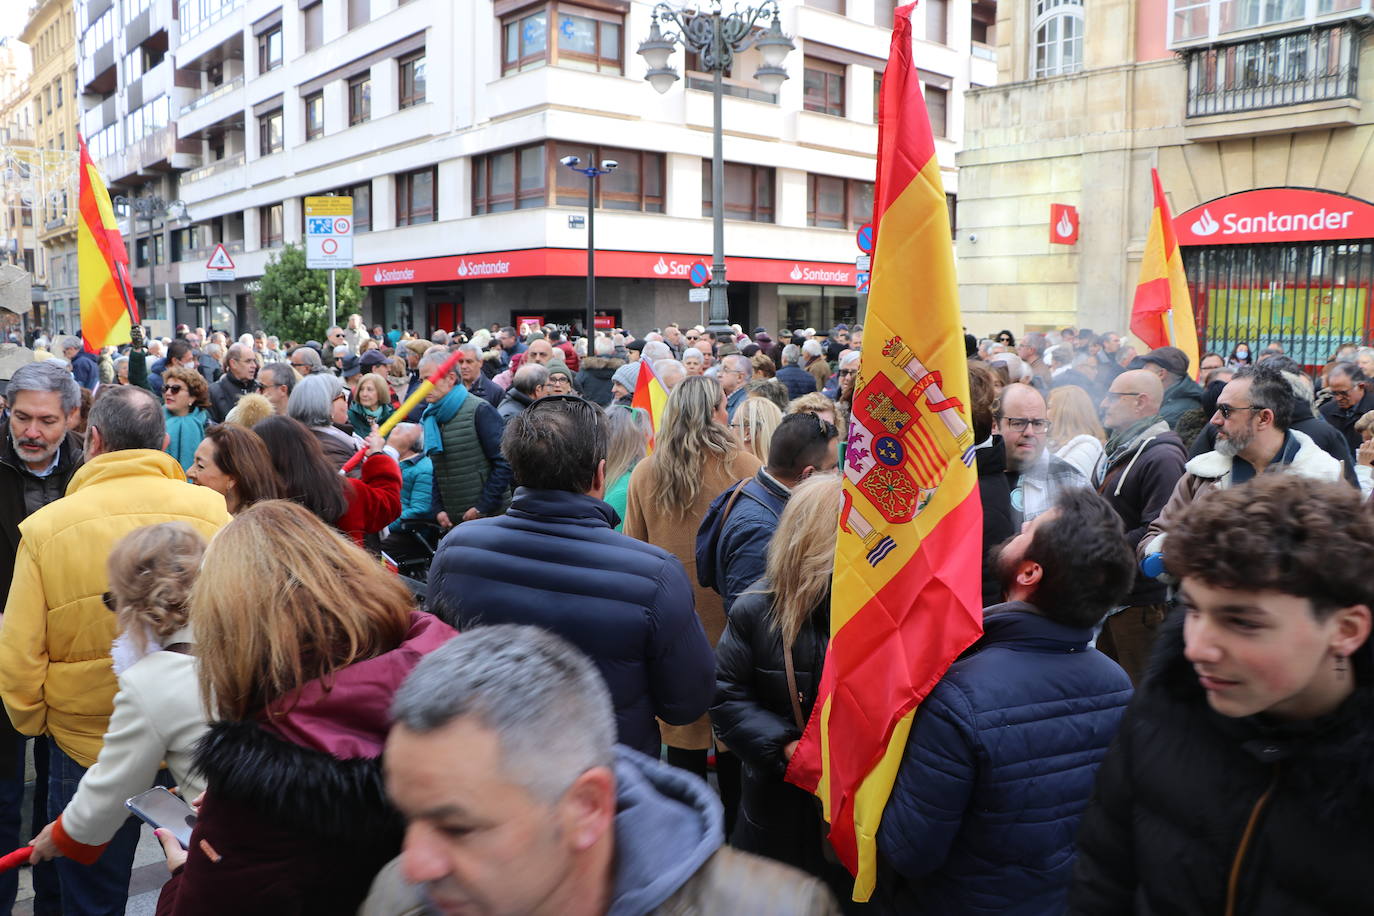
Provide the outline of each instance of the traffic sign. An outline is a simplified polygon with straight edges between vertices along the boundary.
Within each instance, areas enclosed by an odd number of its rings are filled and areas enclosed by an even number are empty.
[[[231,281],[235,279],[235,264],[223,244],[218,242],[206,264],[206,280],[211,281]]]
[[[689,302],[705,302],[709,301],[710,290],[704,287],[696,287],[689,290]]]
[[[873,224],[869,223],[864,225],[857,231],[856,240],[859,249],[866,254],[872,254],[874,246],[874,229]]]
[[[869,272],[871,268],[871,255],[861,255],[857,257],[855,262],[857,271],[862,272]]]
[[[348,196],[313,196],[305,198],[304,205],[307,266],[312,269],[353,268],[353,198]]]
[[[711,270],[703,261],[698,261],[691,267],[688,278],[694,287],[703,287],[711,280]],[[700,301],[702,300],[692,299],[688,301]]]
[[[870,274],[866,272],[856,272],[855,279],[855,286],[856,292],[863,293],[868,293],[870,285]]]

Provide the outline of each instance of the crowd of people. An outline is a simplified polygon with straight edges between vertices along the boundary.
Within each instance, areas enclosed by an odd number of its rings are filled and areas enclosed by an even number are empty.
[[[878,834],[879,878],[871,901],[855,903],[815,798],[783,778],[816,703],[831,630],[832,576],[851,408],[861,386],[862,327],[711,332],[696,326],[577,335],[557,326],[389,333],[354,316],[316,342],[192,330],[94,355],[66,336],[32,338],[34,357],[6,379],[0,462],[0,559],[9,589],[0,631],[0,686],[6,742],[0,750],[0,853],[30,843],[35,913],[122,914],[140,828],[124,801],[156,785],[176,787],[195,825],[187,844],[159,825],[169,871],[157,913],[836,914],[1356,913],[1368,908],[1357,864],[1374,851],[1372,595],[1356,559],[1374,536],[1367,496],[1374,485],[1374,351],[1351,344],[1312,374],[1274,345],[1190,357],[1172,346],[1137,354],[1118,334],[1074,329],[965,338],[983,540],[983,637],[955,661],[916,710]],[[649,367],[668,395],[657,417],[634,399]],[[13,907],[17,881],[0,874],[0,914]]]

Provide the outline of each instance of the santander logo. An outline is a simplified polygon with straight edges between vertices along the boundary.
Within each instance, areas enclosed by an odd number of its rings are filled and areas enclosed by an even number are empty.
[[[794,269],[788,275],[794,281],[803,281],[838,283],[851,283],[851,272],[844,269],[828,269],[808,267],[804,268],[794,263]]]
[[[803,273],[799,265],[794,264],[793,268],[789,275],[792,280],[797,281],[801,280],[803,276]]]
[[[1073,232],[1073,225],[1069,218],[1067,210],[1061,213],[1060,220],[1056,223],[1055,230],[1058,236],[1066,239],[1072,236]]]
[[[1212,216],[1208,210],[1204,209],[1202,214],[1190,227],[1193,233],[1200,236],[1209,236],[1215,234],[1221,227]]]
[[[474,276],[503,275],[508,274],[510,270],[510,262],[505,260],[483,261],[473,261],[464,259],[460,261],[456,274],[461,277]]]
[[[662,276],[668,274],[670,269],[668,265],[663,257],[659,257],[652,269],[655,274]]]
[[[689,277],[692,263],[674,260],[667,260],[661,255],[651,269],[657,276]]]
[[[415,272],[413,268],[393,269],[387,269],[377,268],[373,275],[373,283],[380,283],[406,281],[415,279]]]

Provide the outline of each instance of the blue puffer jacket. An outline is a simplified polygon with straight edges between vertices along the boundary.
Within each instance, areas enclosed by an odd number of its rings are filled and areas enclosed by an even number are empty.
[[[1093,789],[1095,775],[1131,696],[1131,681],[1117,664],[1088,645],[1092,630],[1069,627],[1036,614],[1029,605],[1013,602],[986,609],[984,637],[952,666],[917,711],[892,794],[884,812],[878,840],[881,857],[896,873],[883,896],[891,911],[906,914],[996,914],[1000,916],[1037,916],[1064,912],[1075,857],[1074,836]]]
[[[818,391],[815,378],[808,372],[796,364],[790,364],[777,369],[776,378],[784,384],[788,391],[789,399],[794,399]]]
[[[724,609],[728,616],[737,597],[764,575],[769,544],[791,492],[761,469],[743,489],[722,525],[717,546],[716,569],[720,571],[719,580]]]
[[[401,495],[402,507],[401,520],[432,520],[434,514],[432,508],[433,470],[432,459],[425,455],[414,455],[400,462],[402,477],[402,490]]]
[[[689,725],[706,712],[715,690],[715,656],[694,608],[692,587],[680,560],[662,549],[613,531],[618,517],[607,503],[584,494],[520,487],[505,515],[462,523],[441,541],[428,578],[432,611],[460,628],[507,623],[537,625],[566,638],[595,661],[608,685],[616,713],[620,742],[657,758],[661,742],[655,716],[672,725]]]

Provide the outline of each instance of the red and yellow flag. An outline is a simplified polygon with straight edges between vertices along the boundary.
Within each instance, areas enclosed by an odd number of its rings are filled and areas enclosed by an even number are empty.
[[[1172,345],[1188,355],[1191,368],[1190,374],[1195,376],[1199,369],[1199,347],[1194,316],[1180,252],[1169,207],[1157,171],[1152,169],[1154,204],[1131,314],[1130,329],[1151,349]]]
[[[668,391],[656,374],[649,360],[641,358],[638,362],[640,366],[631,403],[633,408],[641,408],[648,412],[654,435],[659,431],[668,396]],[[652,436],[647,448],[650,453],[653,449],[654,442]]]
[[[78,244],[78,259],[81,329],[87,348],[94,352],[101,348],[130,342],[132,324],[138,321],[128,271],[128,257],[106,187],[89,154],[84,139],[78,134],[80,153]]]
[[[981,634],[981,511],[968,406],[968,378],[946,201],[927,112],[911,55],[911,15],[915,3],[896,10],[890,57],[881,91],[874,222],[876,243],[863,353],[847,438],[844,488],[831,601],[831,639],[816,704],[786,778],[820,797],[836,853],[856,877],[854,900],[868,900],[875,885],[876,833],[903,754],[915,709],[943,675],[951,662]]]

